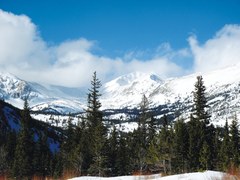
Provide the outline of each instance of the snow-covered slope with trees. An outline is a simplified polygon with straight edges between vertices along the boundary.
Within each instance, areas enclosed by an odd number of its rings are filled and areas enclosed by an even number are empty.
[[[166,113],[173,118],[177,118],[179,115],[185,118],[189,117],[189,112],[191,112],[192,98],[192,91],[194,91],[194,84],[196,81],[196,76],[202,75],[205,84],[209,107],[209,111],[215,124],[223,125],[226,118],[232,118],[232,116],[240,114],[240,90],[240,64],[235,65],[208,73],[198,73],[182,77],[166,79],[163,79],[156,74],[152,73],[146,73],[136,72],[124,75],[104,84],[103,83],[101,101],[103,110],[109,109],[111,110],[110,117],[115,118],[124,117],[122,109],[127,109],[138,108],[144,93],[151,103],[151,108],[155,108],[156,112],[154,115],[159,117]],[[46,113],[64,114],[81,112],[86,107],[87,91],[86,89],[76,88],[70,88],[47,85],[42,85],[35,83],[27,82],[7,73],[0,73],[0,98],[16,106],[21,108],[23,103],[22,101],[25,97],[29,97],[30,105],[33,111],[38,111]],[[116,115],[113,114],[117,111]]]
[[[238,64],[233,66],[208,73],[198,73],[182,77],[163,80],[158,76],[154,74],[149,74],[135,73],[118,78],[104,85],[103,107],[110,109],[119,109],[119,107],[130,107],[128,108],[139,107],[142,95],[145,94],[151,103],[152,108],[160,106],[165,112],[176,118],[180,115],[186,118],[191,110],[192,100],[193,98],[194,84],[198,75],[202,75],[206,88],[206,96],[208,97],[209,113],[212,114],[212,119],[216,124],[223,125],[226,118],[230,118],[236,114],[239,115],[240,99],[239,91],[240,87],[240,64]]]
[[[19,132],[19,131],[21,127],[21,110],[7,103],[0,100],[0,127],[2,132],[8,132],[6,131],[13,132],[11,131]],[[52,151],[56,151],[59,147],[59,140],[60,138],[58,137],[60,133],[59,128],[53,127],[48,124],[44,123],[44,122],[33,119],[32,118],[31,123],[32,128],[34,135],[36,141],[40,135],[38,134],[42,132],[44,128],[47,128],[48,134],[48,142]]]

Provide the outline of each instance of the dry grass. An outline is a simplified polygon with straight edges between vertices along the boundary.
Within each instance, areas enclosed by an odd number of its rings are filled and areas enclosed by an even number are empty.
[[[76,171],[70,170],[65,170],[63,173],[63,175],[61,179],[59,180],[65,180],[70,179],[76,177],[77,177],[80,175],[75,172]]]
[[[0,175],[0,180],[7,180],[7,177],[4,175]]]
[[[231,166],[233,167],[230,167],[226,172],[227,174],[221,179],[226,180],[240,180],[240,168],[238,168]]]

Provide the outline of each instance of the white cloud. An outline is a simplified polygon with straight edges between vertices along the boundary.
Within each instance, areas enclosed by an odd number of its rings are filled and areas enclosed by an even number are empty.
[[[118,58],[112,59],[107,57],[95,55],[91,51],[95,45],[95,41],[90,41],[83,38],[64,42],[58,45],[50,46],[41,38],[35,25],[32,23],[30,18],[24,15],[16,15],[0,10],[0,69],[14,74],[26,80],[66,86],[85,86],[89,84],[93,71],[97,71],[100,79],[104,82],[120,75],[134,71],[155,72],[165,77],[168,76],[176,75],[182,72],[181,68],[172,62],[167,57],[153,56],[148,60],[142,61],[138,53],[129,54],[127,62],[124,58]],[[161,47],[170,50],[170,45],[166,44]]]
[[[221,30],[216,33],[215,37],[206,41],[205,43],[201,45],[198,41],[196,36],[192,36],[188,39],[193,56],[194,60],[194,70],[197,71],[206,72],[217,69],[236,64],[240,62],[240,26],[238,25],[225,25]]]
[[[23,79],[43,83],[75,87],[78,86],[89,86],[93,71],[97,71],[98,75],[102,82],[105,82],[120,75],[136,71],[149,72],[154,72],[164,77],[168,77],[181,75],[192,70],[188,69],[184,70],[181,66],[173,62],[177,62],[179,64],[185,60],[191,58],[194,60],[194,66],[192,71],[202,71],[204,72],[234,64],[239,62],[240,56],[240,26],[236,25],[225,25],[213,38],[208,40],[202,44],[199,43],[196,36],[192,36],[188,38],[190,48],[186,47],[179,50],[172,50],[170,43],[163,43],[154,50],[145,50],[129,51],[122,57],[111,58],[97,55],[92,53],[92,49],[96,46],[96,42],[81,38],[74,40],[69,40],[53,46],[48,45],[41,37],[36,26],[32,23],[30,18],[24,15],[16,15],[0,10],[0,70],[10,72]]]
[[[26,68],[40,65],[42,67],[47,64],[48,53],[45,44],[41,39],[38,34],[36,27],[27,16],[21,15],[22,16],[17,16],[11,13],[3,12],[5,11],[0,10],[0,64],[2,67],[13,66]]]

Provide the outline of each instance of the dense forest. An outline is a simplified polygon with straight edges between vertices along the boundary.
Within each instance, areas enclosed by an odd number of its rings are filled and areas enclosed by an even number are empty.
[[[215,127],[209,121],[211,116],[208,112],[208,105],[203,78],[198,75],[193,91],[193,101],[192,112],[187,121],[180,117],[175,121],[169,121],[167,114],[159,119],[155,118],[149,107],[150,103],[144,94],[140,104],[140,111],[137,121],[139,127],[132,132],[125,132],[121,131],[113,125],[110,129],[103,122],[103,115],[101,109],[100,94],[101,83],[95,72],[93,76],[87,98],[88,102],[85,115],[81,117],[77,124],[73,123],[71,118],[68,119],[68,124],[66,128],[59,132],[59,146],[58,150],[53,151],[49,142],[47,134],[47,128],[44,129],[36,136],[33,131],[29,107],[26,99],[21,114],[20,129],[17,131],[4,130],[2,124],[4,120],[0,119],[0,174],[12,179],[24,180],[25,179],[43,179],[47,177],[54,179],[66,179],[72,177],[84,175],[103,176],[115,176],[135,174],[151,174],[156,173],[173,174],[206,170],[213,170],[226,171],[237,169],[240,165],[240,151],[239,133],[237,117],[227,120],[224,127]]]

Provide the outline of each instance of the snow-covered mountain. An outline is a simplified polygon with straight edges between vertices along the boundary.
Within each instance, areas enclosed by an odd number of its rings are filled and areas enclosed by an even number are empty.
[[[233,66],[207,73],[199,73],[177,78],[174,78],[163,80],[158,76],[154,74],[134,73],[122,76],[104,85],[104,95],[102,100],[104,108],[113,109],[117,109],[125,107],[131,108],[138,107],[141,100],[142,95],[145,94],[151,103],[151,107],[158,107],[160,108],[159,112],[167,113],[173,117],[176,117],[176,113],[186,118],[191,110],[194,87],[197,75],[202,75],[206,86],[206,92],[209,102],[209,111],[212,115],[212,119],[215,124],[223,125],[227,117],[231,119],[235,115],[240,115],[240,64],[238,64]]]
[[[138,105],[141,101],[143,94],[147,95],[145,96],[150,96],[152,92],[154,92],[158,87],[164,83],[164,81],[157,75],[152,73],[146,74],[148,73],[134,72],[135,73],[128,74],[117,78],[103,85],[103,93],[102,102],[104,109],[113,109],[126,108],[126,107],[130,108],[134,108],[138,106]]]
[[[69,88],[58,86],[45,85],[41,85],[37,83],[25,81],[11,74],[7,73],[0,73],[0,98],[19,108],[23,108],[23,100],[27,97],[29,101],[31,107],[33,111],[37,111],[57,113],[65,113],[78,112],[82,111],[84,106],[82,102],[84,101],[81,98],[84,92],[81,88]]]
[[[153,115],[160,117],[164,113],[174,118],[180,115],[186,118],[191,110],[192,102],[192,93],[194,90],[194,84],[196,81],[196,76],[202,75],[207,89],[206,91],[209,102],[209,110],[212,115],[213,122],[220,125],[224,124],[226,118],[230,118],[235,115],[240,115],[240,64],[236,64],[236,65],[208,73],[199,73],[177,78],[163,79],[156,74],[152,73],[146,73],[136,72],[124,75],[104,84],[102,88],[102,95],[101,100],[103,110],[107,110],[109,117],[114,118],[121,116],[122,117],[127,117],[123,115],[130,109],[138,108],[142,98],[143,94],[145,94],[151,103],[151,108],[154,108],[156,113]],[[18,107],[22,107],[22,99],[27,96],[29,97],[30,105],[34,111],[39,111],[57,113],[75,113],[80,112],[86,107],[86,95],[87,91],[79,88],[68,88],[48,85],[48,86],[24,81],[10,74],[4,73],[0,73],[0,97],[10,103]]]
[[[39,98],[43,98],[42,94],[41,94],[33,88],[32,87],[32,86],[25,81],[21,80],[13,75],[12,75],[8,73],[0,73],[0,98],[3,99],[10,99],[8,100],[17,99],[23,99],[27,96],[30,98],[28,99],[33,99],[37,97]]]

